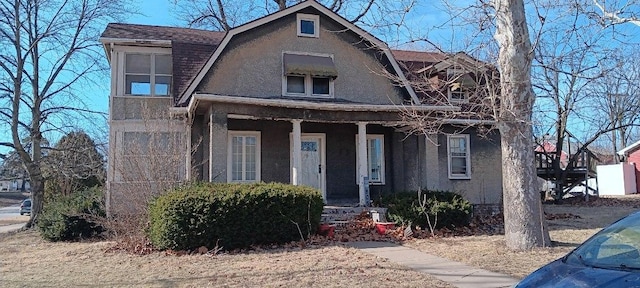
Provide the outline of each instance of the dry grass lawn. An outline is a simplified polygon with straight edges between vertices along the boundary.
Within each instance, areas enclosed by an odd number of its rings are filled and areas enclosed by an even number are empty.
[[[637,206],[640,196],[635,195],[618,198],[620,205],[612,206],[598,206],[594,207],[566,205],[544,205],[545,213],[554,214],[570,213],[581,217],[550,220],[547,222],[553,247],[536,249],[525,252],[513,252],[506,247],[503,235],[458,237],[435,239],[417,239],[404,244],[422,251],[480,268],[511,275],[518,278],[522,278],[544,265],[563,256],[592,235],[618,219],[638,210]]]
[[[282,250],[230,255],[209,256],[205,255],[170,256],[160,252],[142,256],[138,256],[120,252],[104,252],[114,244],[106,241],[91,243],[50,243],[40,239],[35,232],[30,231],[0,237],[0,287],[76,287],[80,286],[135,287],[369,287],[373,286],[394,287],[453,287],[448,284],[429,276],[369,255],[352,248],[333,246],[286,251]]]
[[[171,256],[161,252],[140,256],[119,252],[105,252],[115,244],[107,241],[86,243],[51,243],[40,239],[36,232],[29,231],[9,235],[0,233],[0,287],[75,287],[79,286],[136,287],[366,287],[374,286],[395,287],[453,287],[448,284],[429,276],[369,255],[355,249],[338,245],[303,249],[250,252],[242,254],[209,256],[203,255]],[[551,237],[555,247],[524,252],[509,251],[505,246],[504,235],[460,237],[412,240],[405,245],[439,256],[489,270],[508,274],[521,278],[543,265],[562,256],[606,225],[636,210],[640,201],[640,197],[635,196],[621,200],[617,205],[590,207],[563,205],[545,205],[545,212],[552,214],[570,213],[581,217],[558,219],[548,221]],[[21,219],[7,219],[0,226],[9,222]]]
[[[25,215],[23,216],[19,216],[4,218],[0,219],[0,226],[10,225],[14,224],[25,223],[29,220],[29,215]]]

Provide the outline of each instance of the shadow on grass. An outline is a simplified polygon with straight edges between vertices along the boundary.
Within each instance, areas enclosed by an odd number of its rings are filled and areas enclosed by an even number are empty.
[[[552,241],[552,247],[564,247],[575,248],[580,244],[574,243],[565,242],[557,241]]]

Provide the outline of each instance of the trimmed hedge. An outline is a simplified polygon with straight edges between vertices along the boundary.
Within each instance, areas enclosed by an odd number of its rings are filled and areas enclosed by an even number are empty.
[[[304,238],[316,231],[319,224],[323,207],[322,196],[318,190],[308,187],[276,183],[237,184],[219,183],[197,183],[189,186],[178,188],[156,198],[150,205],[149,211],[150,223],[148,235],[153,245],[161,249],[189,250],[204,246],[211,248],[218,246],[226,250],[249,247],[258,244],[284,243],[301,239],[300,230]]]
[[[422,195],[427,195],[427,203],[428,213],[432,222],[437,214],[437,219],[436,228],[449,227],[457,227],[468,226],[472,210],[472,205],[460,195],[452,192],[444,191],[431,191],[423,190]],[[382,195],[377,205],[388,208],[388,219],[399,224],[408,224],[409,222],[416,226],[428,228],[427,219],[424,213],[424,209],[420,206],[417,191],[406,191],[388,195]]]
[[[37,225],[41,235],[45,239],[51,241],[77,241],[98,236],[106,230],[98,223],[98,219],[103,219],[106,215],[104,207],[104,195],[100,187],[89,188],[89,189],[66,196],[61,195],[47,198],[42,213],[38,216]]]

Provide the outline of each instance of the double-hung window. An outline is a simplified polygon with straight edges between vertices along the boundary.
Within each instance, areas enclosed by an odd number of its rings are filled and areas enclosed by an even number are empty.
[[[337,77],[337,71],[333,59],[331,55],[318,55],[291,53],[283,53],[283,96],[289,96],[312,97],[326,98],[333,97],[333,93],[334,81]]]
[[[125,70],[124,74],[125,88],[125,95],[148,96],[168,96],[171,94],[172,72],[172,62],[171,55],[167,54],[153,54],[127,53],[125,56]]]
[[[448,154],[448,163],[449,179],[470,179],[471,175],[470,166],[470,158],[469,135],[465,134],[459,135],[449,135],[447,138],[448,146],[447,144]]]
[[[228,159],[227,176],[228,182],[256,182],[260,181],[260,168],[261,164],[260,157],[260,132],[256,131],[228,131]]]
[[[385,182],[384,136],[384,135],[370,134],[366,136],[367,156],[368,176],[370,184],[384,184]],[[359,160],[358,156],[356,158],[356,175],[359,175],[359,168],[357,164]],[[359,148],[357,144],[357,134],[356,136],[356,155],[359,155]],[[358,177],[356,177],[356,183],[358,183]]]
[[[456,68],[448,68],[447,71],[447,80],[448,85],[447,94],[449,102],[454,103],[468,103],[471,90],[476,84],[476,83],[471,77],[469,73],[462,69]]]

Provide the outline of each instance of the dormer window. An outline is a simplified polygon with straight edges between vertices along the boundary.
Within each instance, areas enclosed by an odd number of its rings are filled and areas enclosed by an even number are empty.
[[[453,83],[450,85],[450,89],[448,89],[448,96],[449,102],[454,103],[468,103],[468,97],[469,91],[463,87],[462,83]]]
[[[125,83],[125,95],[146,96],[168,96],[171,94],[172,72],[172,64],[171,55],[167,54],[153,54],[127,53],[125,56],[125,73],[124,77]]]
[[[337,71],[333,59],[331,55],[313,55],[305,54],[283,53],[283,96],[290,96],[316,97],[325,98],[333,97],[333,93],[334,81],[337,77]]]
[[[476,83],[471,76],[469,72],[459,68],[447,68],[447,81],[448,83],[447,94],[449,102],[454,103],[469,103],[469,95],[471,91],[470,89],[476,85]]]
[[[302,37],[306,37],[319,38],[319,15],[303,14],[297,14],[297,35]]]

